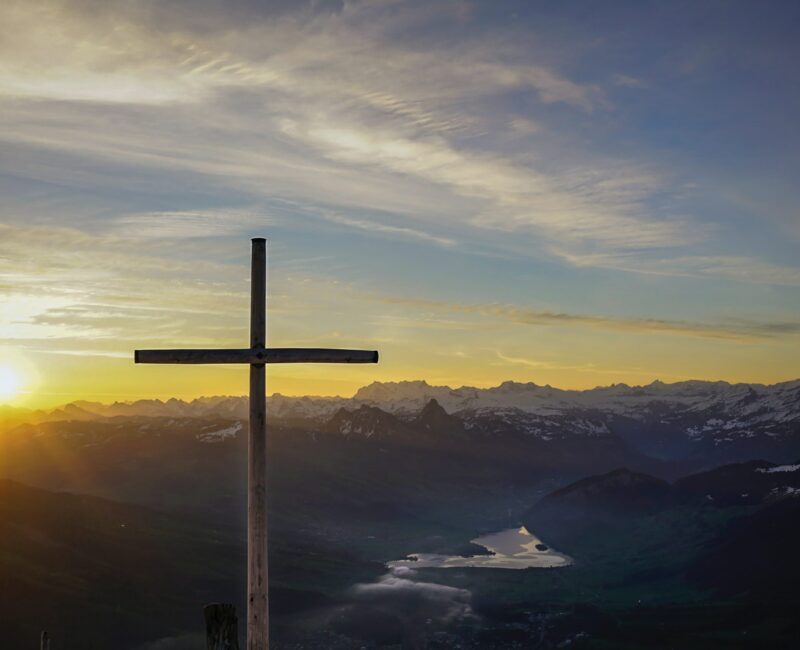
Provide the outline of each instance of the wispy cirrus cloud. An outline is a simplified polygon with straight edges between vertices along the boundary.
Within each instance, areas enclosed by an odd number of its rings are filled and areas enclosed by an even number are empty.
[[[552,252],[578,267],[601,267],[637,273],[671,276],[700,277],[705,276],[724,278],[758,284],[769,284],[796,287],[800,286],[800,266],[774,263],[744,255],[713,255],[673,256],[666,259],[654,258],[638,252],[627,254],[623,252],[605,253],[582,253],[560,248],[552,248]]]
[[[323,218],[331,222],[370,232],[417,239],[447,247],[453,247],[458,243],[452,239],[431,234],[422,230],[413,228],[389,225],[376,221],[370,221],[362,219],[355,219],[339,214],[325,212]]]
[[[610,316],[541,310],[516,305],[465,303],[397,297],[382,297],[383,301],[392,304],[408,305],[422,310],[426,309],[451,313],[474,315],[526,325],[539,326],[564,326],[643,334],[660,334],[744,342],[786,336],[800,335],[800,321],[753,322],[734,320],[714,323],[694,322],[656,318],[624,318]]]
[[[536,370],[563,370],[596,375],[607,375],[618,376],[622,375],[652,377],[653,371],[637,367],[612,368],[599,366],[591,363],[575,364],[565,364],[556,362],[509,355],[499,352],[495,352],[498,359],[505,365],[515,365],[522,366]],[[690,379],[685,375],[671,375],[662,373],[660,377],[678,380]]]
[[[426,237],[414,221],[434,220],[444,229],[508,232],[575,245],[585,241],[612,248],[676,246],[696,239],[698,231],[679,219],[653,218],[645,202],[663,181],[638,166],[607,160],[590,168],[572,164],[557,173],[532,150],[525,161],[498,151],[489,152],[470,146],[469,139],[485,131],[494,96],[508,92],[533,92],[541,104],[560,104],[583,113],[609,109],[609,101],[600,87],[574,81],[546,66],[520,61],[522,43],[488,38],[466,44],[406,44],[392,34],[419,21],[414,11],[381,4],[348,3],[338,12],[278,12],[250,25],[181,24],[174,15],[133,10],[129,5],[113,3],[78,11],[69,3],[51,2],[30,11],[27,4],[10,3],[3,12],[7,42],[0,54],[0,90],[15,101],[6,107],[7,127],[0,134],[6,140],[149,169],[185,170],[261,197],[279,197],[347,209],[389,209],[410,223],[375,226],[373,232],[415,237],[437,244],[461,238],[449,235]],[[125,106],[129,120],[108,122],[109,104]],[[366,231],[364,220],[343,216],[339,225]],[[88,111],[71,112],[63,102],[89,102]],[[48,57],[39,55],[39,44],[47,42]],[[182,124],[194,123],[190,138]]]

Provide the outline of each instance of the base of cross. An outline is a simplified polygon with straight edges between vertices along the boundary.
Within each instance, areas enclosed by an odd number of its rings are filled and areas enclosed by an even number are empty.
[[[204,607],[204,613],[206,628],[207,650],[239,650],[238,627],[238,620],[235,608],[233,604],[213,603]]]

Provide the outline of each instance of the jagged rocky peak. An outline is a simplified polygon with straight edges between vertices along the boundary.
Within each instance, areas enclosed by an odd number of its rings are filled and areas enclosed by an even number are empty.
[[[447,386],[431,386],[425,380],[413,381],[389,382],[375,382],[359,390],[352,400],[357,403],[365,403],[379,406],[385,410],[410,416],[416,415],[430,399],[435,399],[451,412],[464,408],[465,403],[480,398],[475,389],[462,388],[455,391]]]
[[[414,424],[422,429],[444,433],[457,432],[463,431],[463,424],[462,420],[455,416],[448,413],[442,405],[434,398],[428,401],[415,419]]]
[[[517,382],[512,380],[508,380],[503,382],[493,390],[522,392],[538,388],[540,387],[535,382]]]
[[[356,393],[353,399],[357,401],[378,402],[411,398],[417,398],[422,394],[432,387],[424,380],[416,380],[412,381],[384,382],[376,381],[359,389]]]
[[[353,411],[341,406],[328,421],[325,429],[347,435],[358,434],[368,437],[378,434],[383,435],[391,435],[404,427],[392,414],[388,413],[377,407],[368,405],[361,405]]]
[[[434,398],[431,398],[426,404],[420,412],[419,417],[420,419],[424,418],[437,417],[444,415],[449,417],[449,415],[442,405]]]

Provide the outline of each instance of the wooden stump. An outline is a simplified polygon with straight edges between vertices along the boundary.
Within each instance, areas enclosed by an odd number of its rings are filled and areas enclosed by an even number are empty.
[[[206,606],[204,610],[207,640],[207,650],[239,650],[238,633],[238,622],[234,604],[213,603]]]

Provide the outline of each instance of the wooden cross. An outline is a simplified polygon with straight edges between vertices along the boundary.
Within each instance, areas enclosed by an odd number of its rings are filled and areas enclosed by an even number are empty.
[[[243,363],[250,364],[248,488],[248,575],[247,650],[269,650],[268,622],[268,553],[266,491],[266,390],[265,363],[378,363],[378,351],[302,348],[266,348],[266,239],[255,237],[252,241],[250,337],[250,347],[243,349],[207,349],[135,350],[135,363],[175,363],[198,364]]]

